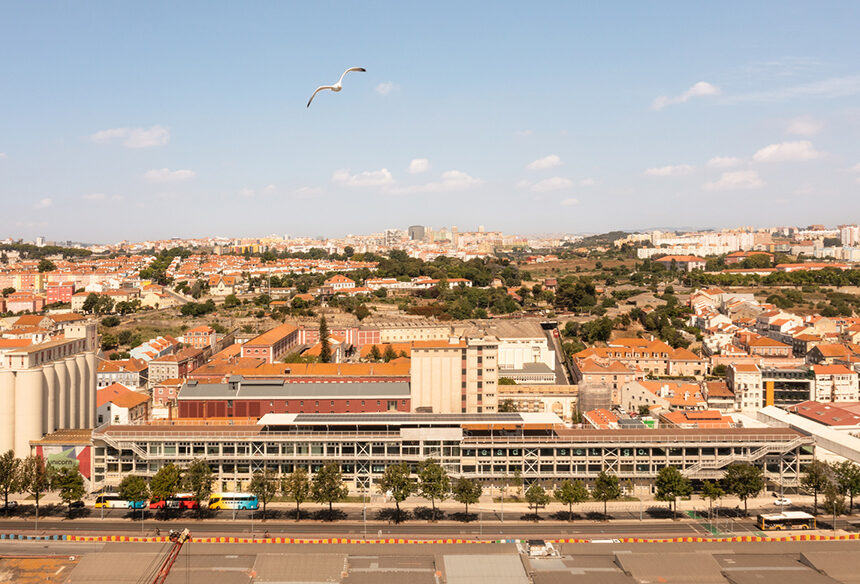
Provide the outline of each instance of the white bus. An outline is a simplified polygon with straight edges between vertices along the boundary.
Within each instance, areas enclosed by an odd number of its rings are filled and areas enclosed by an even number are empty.
[[[95,504],[95,508],[122,508],[141,509],[146,507],[146,501],[130,501],[120,498],[118,494],[114,493],[105,493],[97,497]]]
[[[781,513],[767,514],[758,515],[756,522],[757,526],[763,531],[768,530],[812,529],[816,528],[816,520],[814,516],[805,512],[795,511],[786,511]]]

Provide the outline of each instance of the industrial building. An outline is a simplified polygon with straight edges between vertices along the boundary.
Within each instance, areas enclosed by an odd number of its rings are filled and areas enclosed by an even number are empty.
[[[17,456],[26,456],[30,451],[30,441],[39,439],[44,435],[60,429],[93,428],[96,414],[96,378],[97,325],[91,322],[67,325],[63,337],[42,343],[4,352],[0,357],[0,453],[13,449]]]
[[[474,477],[488,484],[499,484],[519,472],[527,483],[539,480],[549,486],[574,477],[590,482],[603,470],[618,476],[632,492],[650,492],[658,470],[669,465],[677,467],[685,476],[695,480],[720,478],[728,464],[744,461],[762,468],[769,485],[798,486],[802,467],[812,461],[812,439],[792,429],[778,428],[581,430],[568,428],[553,414],[504,413],[466,414],[369,413],[365,414],[266,414],[255,424],[157,424],[134,426],[106,426],[93,432],[93,488],[113,488],[129,473],[150,477],[168,462],[183,466],[198,458],[208,461],[216,477],[217,490],[246,490],[253,473],[267,467],[282,476],[302,467],[314,474],[326,463],[339,463],[347,485],[355,493],[377,481],[388,465],[405,462],[414,468],[427,457],[437,459],[452,476]]]

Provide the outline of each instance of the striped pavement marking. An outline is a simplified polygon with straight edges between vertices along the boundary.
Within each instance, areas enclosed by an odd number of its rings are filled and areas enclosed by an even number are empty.
[[[370,539],[328,538],[242,537],[218,536],[214,537],[193,537],[195,543],[262,544],[316,544],[320,545],[343,544],[515,544],[527,541],[518,539],[483,540],[452,538],[427,539],[385,538]],[[835,541],[860,540],[860,532],[840,535],[797,534],[768,537],[750,535],[726,537],[705,537],[649,538],[633,537],[612,539],[613,543],[743,543],[762,542]],[[36,535],[9,533],[0,533],[0,540],[90,542],[164,543],[171,540],[167,536],[83,535]],[[582,538],[547,539],[551,543],[565,543],[582,544],[593,543],[592,539]],[[610,541],[603,538],[602,542]]]

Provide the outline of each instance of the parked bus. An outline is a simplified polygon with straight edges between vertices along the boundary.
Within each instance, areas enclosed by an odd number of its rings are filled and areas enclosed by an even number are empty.
[[[152,499],[149,505],[150,509],[178,509],[182,510],[189,509],[198,509],[198,503],[194,498],[192,493],[180,493],[171,498],[166,500],[158,499]]]
[[[95,504],[95,508],[107,508],[105,509],[119,508],[142,509],[146,507],[146,501],[130,501],[120,498],[118,494],[114,493],[105,493],[97,497]]]
[[[258,499],[256,495],[245,493],[219,493],[212,496],[209,501],[209,509],[257,510],[258,508]]]
[[[786,511],[786,512],[771,514],[761,514],[757,516],[756,524],[762,531],[769,530],[811,529],[815,529],[816,525],[816,520],[814,516],[805,512],[795,511]]]

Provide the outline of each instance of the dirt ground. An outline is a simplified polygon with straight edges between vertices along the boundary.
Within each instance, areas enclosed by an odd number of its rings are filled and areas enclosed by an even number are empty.
[[[72,570],[77,564],[80,556],[74,556],[74,559],[69,559],[73,556],[54,556],[40,557],[0,557],[0,583],[31,584],[60,584],[66,582]]]

